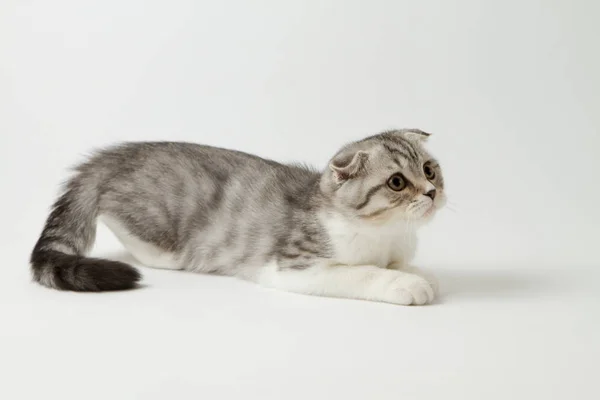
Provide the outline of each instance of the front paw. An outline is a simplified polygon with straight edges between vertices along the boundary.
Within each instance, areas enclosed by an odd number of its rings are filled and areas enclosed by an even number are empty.
[[[409,273],[403,273],[396,277],[388,286],[386,296],[389,300],[389,302],[402,305],[422,305],[430,303],[434,300],[435,292],[433,285],[423,277]]]
[[[439,284],[437,278],[432,274],[422,269],[412,266],[406,266],[403,271],[413,274],[417,275],[428,281],[432,287],[436,295],[439,294]]]
[[[430,273],[414,266],[398,262],[394,262],[389,264],[387,268],[401,271],[417,275],[423,278],[428,281],[433,289],[435,294],[439,294],[439,284],[437,279]]]

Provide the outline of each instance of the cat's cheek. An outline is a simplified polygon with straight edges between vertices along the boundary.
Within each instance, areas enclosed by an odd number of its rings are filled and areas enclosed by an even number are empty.
[[[409,216],[405,206],[401,205],[389,210],[389,214],[388,216],[389,220],[393,222],[404,221],[411,218]]]

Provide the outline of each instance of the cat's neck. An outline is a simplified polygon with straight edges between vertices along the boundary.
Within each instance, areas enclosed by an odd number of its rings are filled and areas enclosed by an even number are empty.
[[[418,228],[415,224],[408,221],[387,221],[383,223],[375,224],[371,221],[348,217],[340,213],[330,212],[323,212],[318,215],[322,225],[327,234],[333,253],[332,259],[337,263],[351,265],[375,265],[384,268],[391,263],[400,260],[409,260],[414,257],[417,240],[416,232]]]

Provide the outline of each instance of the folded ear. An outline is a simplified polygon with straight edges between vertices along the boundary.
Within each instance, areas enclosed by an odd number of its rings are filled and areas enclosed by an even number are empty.
[[[402,134],[409,140],[413,140],[419,142],[426,142],[431,134],[420,130],[418,129],[406,129],[408,130],[403,130]]]
[[[337,156],[330,162],[329,167],[332,171],[335,179],[338,183],[355,177],[362,172],[369,157],[368,153],[364,151],[358,151],[353,153],[344,153]]]

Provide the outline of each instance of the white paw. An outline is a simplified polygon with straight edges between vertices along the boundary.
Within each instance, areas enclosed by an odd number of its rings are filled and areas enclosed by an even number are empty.
[[[437,278],[436,278],[430,273],[419,268],[412,266],[407,266],[403,271],[411,273],[419,276],[427,280],[433,289],[436,296],[439,292],[439,284]]]
[[[435,293],[433,285],[421,276],[409,273],[404,273],[394,279],[388,286],[386,296],[389,302],[402,305],[422,305],[430,303],[434,300]]]

